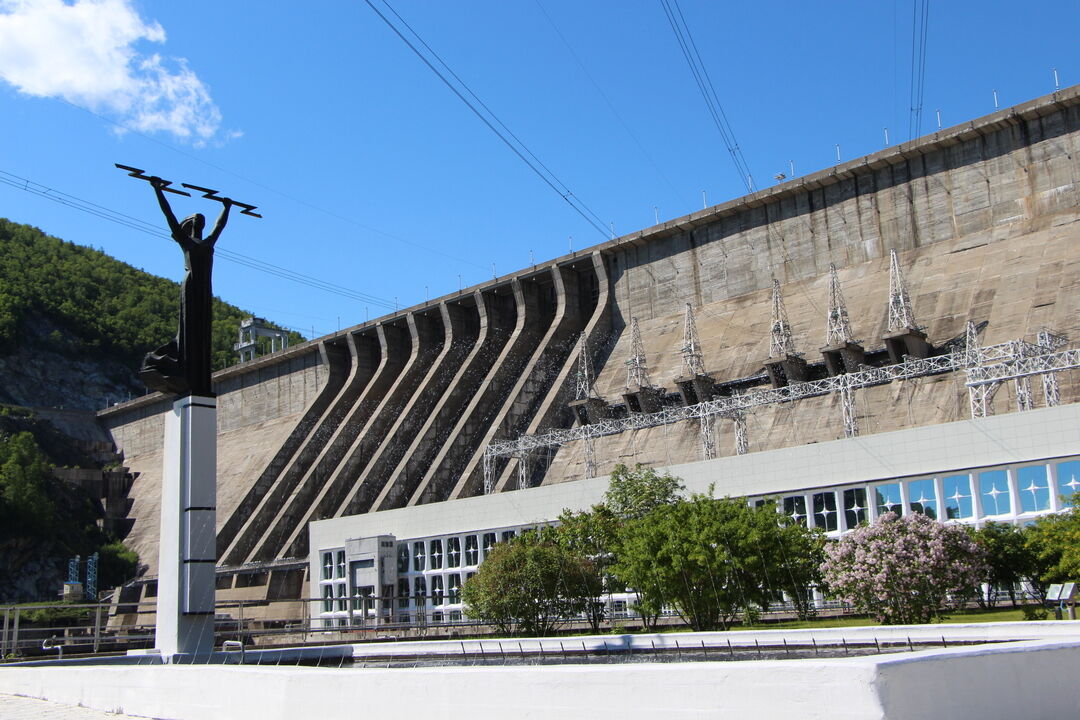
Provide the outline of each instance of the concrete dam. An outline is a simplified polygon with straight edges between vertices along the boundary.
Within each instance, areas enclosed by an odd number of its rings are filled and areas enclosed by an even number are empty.
[[[1075,87],[531,267],[218,372],[218,550],[221,575],[263,572],[270,582],[257,584],[268,597],[305,597],[303,566],[282,561],[307,558],[308,522],[602,476],[618,462],[669,465],[702,460],[702,430],[698,421],[671,422],[546,446],[527,455],[484,455],[493,443],[719,397],[749,395],[802,379],[825,378],[858,366],[883,367],[908,355],[929,357],[965,346],[974,327],[983,346],[1035,339],[1043,331],[1073,338],[1080,336],[1080,88]],[[765,451],[850,437],[913,428],[969,418],[971,402],[964,372],[940,372],[895,382],[872,384],[844,397],[833,392],[759,405],[739,418],[718,418],[709,441],[717,455]],[[132,528],[127,542],[156,573],[163,420],[169,399],[151,394],[98,413],[136,479],[130,491]],[[898,334],[889,322],[894,250],[913,322]],[[985,397],[986,413],[1005,413],[1031,406],[1019,381]],[[830,342],[836,288],[841,288],[852,338],[840,349]],[[703,372],[687,383],[686,332],[688,313],[695,324]],[[1060,403],[1077,402],[1080,390],[1069,374],[1060,373]],[[580,392],[582,346],[593,371],[587,398]],[[778,296],[789,343],[776,353]],[[647,369],[647,383],[628,377],[628,370]]]

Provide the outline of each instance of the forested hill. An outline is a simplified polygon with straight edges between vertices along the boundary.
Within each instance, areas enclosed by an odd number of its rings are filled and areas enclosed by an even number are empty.
[[[141,271],[102,252],[48,236],[36,228],[0,219],[0,403],[93,409],[146,392],[135,374],[145,353],[169,340],[176,332],[179,292],[178,283]],[[218,370],[236,362],[234,348],[240,321],[251,314],[214,298],[213,365]],[[291,333],[291,344],[303,339]]]

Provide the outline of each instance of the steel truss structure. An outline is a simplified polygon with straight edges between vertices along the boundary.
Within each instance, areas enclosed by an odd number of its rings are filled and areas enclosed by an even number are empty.
[[[529,455],[537,450],[563,446],[573,442],[585,441],[587,470],[594,476],[596,464],[593,442],[595,438],[691,420],[699,421],[703,453],[714,447],[715,418],[728,418],[734,422],[737,455],[748,451],[745,415],[758,407],[835,393],[841,395],[846,437],[854,437],[858,430],[853,398],[854,390],[905,380],[950,372],[966,371],[973,418],[989,415],[993,391],[1004,382],[1026,379],[1038,375],[1043,376],[1046,405],[1057,405],[1056,371],[1080,368],[1080,349],[1058,351],[1066,338],[1047,332],[1040,333],[1037,345],[1021,339],[979,348],[973,329],[969,329],[968,340],[963,349],[927,358],[906,357],[902,363],[880,367],[864,367],[860,371],[710,400],[693,405],[667,407],[654,413],[632,413],[625,417],[604,419],[588,424],[491,443],[486,447],[483,462],[486,493],[493,490],[495,459],[501,457],[517,457],[525,467]],[[524,486],[523,477],[519,476],[519,486]]]

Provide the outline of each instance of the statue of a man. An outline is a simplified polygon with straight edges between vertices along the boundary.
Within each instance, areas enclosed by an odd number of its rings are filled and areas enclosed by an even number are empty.
[[[163,192],[168,183],[155,176],[149,178],[170,228],[172,237],[184,252],[186,275],[182,284],[178,332],[176,338],[146,355],[139,373],[147,387],[164,393],[212,397],[211,378],[212,300],[211,278],[214,246],[226,224],[233,201],[222,197],[223,209],[210,235],[204,239],[205,216],[196,213],[178,222]]]

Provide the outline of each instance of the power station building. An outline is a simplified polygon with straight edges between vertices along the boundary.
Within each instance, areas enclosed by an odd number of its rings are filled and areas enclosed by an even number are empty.
[[[601,500],[613,465],[640,463],[670,469],[692,490],[757,499],[776,497],[783,511],[835,535],[888,510],[927,512],[943,520],[979,524],[989,519],[1022,523],[1061,508],[1062,498],[1080,487],[1080,391],[1073,371],[1080,362],[1080,251],[1080,88],[1075,87],[532,267],[219,372],[218,599],[296,600],[295,615],[312,613],[331,625],[373,619],[452,621],[461,613],[459,588],[495,541]],[[164,397],[150,396],[99,413],[137,478],[131,490],[131,544],[155,573]],[[154,592],[146,580],[129,592]]]

